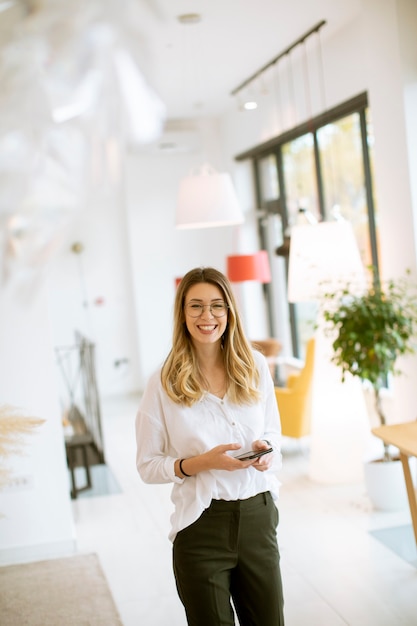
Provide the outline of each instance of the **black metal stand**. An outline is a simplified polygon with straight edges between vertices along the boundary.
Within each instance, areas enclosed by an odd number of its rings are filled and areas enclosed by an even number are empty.
[[[64,402],[68,407],[66,414],[66,420],[72,429],[72,433],[65,436],[67,462],[71,475],[71,496],[74,500],[80,492],[92,488],[92,483],[90,469],[91,465],[105,463],[99,397],[95,372],[94,345],[76,332],[76,345],[72,346],[56,348],[57,357],[63,381],[65,382],[68,399]],[[75,467],[84,467],[86,479],[85,485],[77,488],[75,472]]]
[[[71,476],[71,498],[76,500],[78,493],[90,489],[92,485],[90,469],[89,448],[94,445],[93,439],[89,433],[84,435],[75,435],[65,438],[67,461]],[[84,467],[86,480],[85,484],[79,488],[77,485],[75,473],[75,468],[81,465]],[[79,456],[81,456],[81,464],[80,461]]]

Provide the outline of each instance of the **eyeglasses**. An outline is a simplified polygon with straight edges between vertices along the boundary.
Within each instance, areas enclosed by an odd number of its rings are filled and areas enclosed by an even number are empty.
[[[191,317],[197,318],[202,315],[205,308],[208,307],[212,315],[217,318],[224,316],[227,312],[229,307],[225,302],[216,302],[208,305],[204,305],[196,302],[192,302],[185,305],[185,309],[187,314]]]

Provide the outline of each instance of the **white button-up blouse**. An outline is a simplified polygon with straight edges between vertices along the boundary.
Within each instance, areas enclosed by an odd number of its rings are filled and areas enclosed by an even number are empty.
[[[282,459],[280,451],[281,431],[279,415],[272,378],[265,358],[261,353],[254,351],[254,358],[260,374],[261,401],[251,405],[238,405],[229,401],[227,395],[221,399],[207,392],[202,399],[190,407],[174,403],[166,394],[161,383],[159,370],[151,376],[140,403],[136,419],[137,459],[137,470],[145,483],[164,483],[173,482],[172,498],[175,508],[171,518],[171,530],[169,536],[172,542],[178,532],[193,523],[210,504],[212,499],[234,500],[245,499],[269,490],[274,498],[278,498],[279,482],[276,473],[281,467]],[[266,438],[273,445],[274,451],[273,463],[267,471],[261,472],[251,467],[231,472],[224,470],[213,470],[201,472],[189,478],[182,479],[175,476],[174,463],[179,458],[187,458],[201,454],[220,444],[241,443],[241,449],[229,452],[235,455],[251,449],[253,441]]]

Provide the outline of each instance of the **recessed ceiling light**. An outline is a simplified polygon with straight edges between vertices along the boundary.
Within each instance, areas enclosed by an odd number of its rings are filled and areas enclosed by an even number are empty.
[[[202,18],[201,14],[195,13],[186,13],[188,14],[184,14],[177,16],[178,21],[182,24],[195,24],[200,22]]]
[[[257,102],[252,100],[248,100],[243,104],[243,108],[246,110],[253,110],[257,108]]]

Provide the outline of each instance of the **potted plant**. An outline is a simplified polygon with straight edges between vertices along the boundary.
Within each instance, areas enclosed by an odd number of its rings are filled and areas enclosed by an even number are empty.
[[[376,280],[368,287],[360,291],[351,284],[347,284],[338,289],[324,293],[321,303],[321,311],[325,324],[324,332],[331,337],[333,353],[332,362],[341,369],[342,382],[348,374],[370,383],[373,391],[376,413],[382,426],[387,422],[381,402],[381,389],[385,387],[390,376],[401,373],[397,366],[398,357],[416,352],[415,342],[417,334],[417,298],[415,286],[410,284],[408,271],[405,277],[397,280],[389,280],[384,284]],[[386,464],[393,460],[388,446],[384,443],[384,452],[381,460]],[[381,504],[369,495],[378,508],[383,508]],[[397,470],[401,477],[401,467]]]

